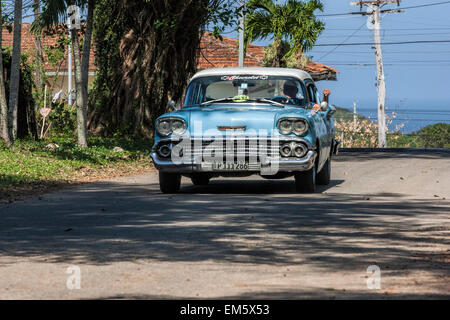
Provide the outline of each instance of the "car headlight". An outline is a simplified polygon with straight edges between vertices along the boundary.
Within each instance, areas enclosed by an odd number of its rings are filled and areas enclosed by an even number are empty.
[[[279,120],[278,124],[278,128],[281,133],[285,135],[287,135],[293,132],[297,135],[301,135],[305,134],[308,130],[308,124],[306,120],[305,119],[295,118],[285,118],[287,119],[283,119]]]
[[[292,131],[292,121],[288,120],[283,120],[279,122],[279,130],[280,130],[282,134],[286,134],[286,135],[291,133]]]
[[[169,121],[163,120],[159,120],[157,126],[157,130],[160,135],[165,136],[169,135],[171,132],[171,126]]]
[[[182,135],[186,130],[186,125],[184,121],[182,120],[173,120],[171,123],[171,129],[174,134],[178,135]]]
[[[172,133],[177,135],[181,135],[184,134],[187,128],[186,122],[183,119],[179,118],[164,118],[158,120],[156,127],[157,132],[162,136],[167,136]]]
[[[308,125],[306,121],[304,120],[296,120],[298,121],[294,121],[293,126],[293,132],[298,135],[301,135],[308,131]]]

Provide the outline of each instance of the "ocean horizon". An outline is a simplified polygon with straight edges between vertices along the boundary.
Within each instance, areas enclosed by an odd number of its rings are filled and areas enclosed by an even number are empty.
[[[421,101],[419,100],[409,101],[406,99],[387,99],[386,104],[386,114],[394,119],[389,126],[389,131],[398,131],[402,133],[409,133],[414,132],[426,126],[439,123],[446,123],[450,124],[450,101],[434,100]],[[357,107],[356,112],[376,123],[377,121],[377,103],[376,98],[373,100],[357,101]],[[344,108],[353,112],[353,100],[344,99],[338,100],[330,102],[340,108]]]

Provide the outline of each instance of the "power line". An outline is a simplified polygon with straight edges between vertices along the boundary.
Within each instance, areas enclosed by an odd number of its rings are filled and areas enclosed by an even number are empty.
[[[408,9],[412,9],[424,7],[435,6],[439,5],[448,4],[450,3],[450,1],[445,1],[443,2],[435,3],[420,5],[406,7],[398,8],[402,10]]]
[[[442,64],[438,65],[434,64],[420,64],[416,63],[412,64],[411,63],[407,64],[396,64],[388,63],[383,65],[387,66],[404,67],[425,67],[429,68],[433,67],[437,67],[441,69],[445,67],[450,67],[450,64]],[[369,66],[371,67],[376,66],[376,63],[329,63],[335,66],[350,66],[365,67]]]
[[[394,37],[413,36],[425,36],[444,35],[450,35],[450,30],[449,32],[435,33],[422,33],[402,34],[383,34],[383,37]],[[332,35],[328,36],[322,36],[319,38],[345,38],[349,36],[347,35]],[[365,38],[369,36],[369,37],[372,35],[368,34],[364,34],[366,35],[353,35],[353,37]]]
[[[450,29],[450,27],[437,27],[435,28],[381,28],[380,31],[387,31],[385,30],[394,31],[400,31],[423,30],[446,30]],[[328,28],[325,30],[334,31],[332,30],[346,31],[355,30],[351,28]],[[365,31],[369,32],[373,32],[370,30],[365,30]]]
[[[389,63],[450,63],[450,59],[446,59],[448,60],[391,60],[387,62]],[[350,61],[340,60],[342,61],[336,60],[331,60],[326,62],[331,63],[333,61],[337,63],[364,63],[366,62],[358,61],[355,62],[354,60]]]
[[[348,40],[354,36],[357,32],[361,30],[364,25],[366,25],[365,21],[362,25],[351,34],[340,44],[336,45],[336,47],[318,59],[319,61],[324,58],[331,54],[332,53],[338,48],[342,45]]]
[[[447,25],[439,24],[429,21],[432,19],[430,18],[426,19],[426,21],[422,21],[417,21],[417,18],[413,19],[405,19],[403,16],[402,20],[398,20],[399,23],[406,24],[411,24],[420,26],[431,27],[439,27],[446,28],[449,26]],[[423,20],[423,17],[419,17],[422,19]]]
[[[421,5],[406,7],[402,7],[394,10],[403,10],[419,8],[424,7],[441,5],[448,4],[450,3],[450,1],[443,1],[445,2],[434,3]],[[361,14],[360,12],[349,12],[345,13],[337,13],[327,14],[323,14],[315,15],[318,17],[323,17],[342,16],[346,16],[350,15]],[[382,14],[384,10],[382,10],[381,12]],[[393,11],[389,10],[387,10],[391,12]],[[369,14],[371,13],[366,13]]]
[[[415,41],[408,41],[388,42],[383,42],[383,45],[388,45],[407,44],[415,44],[424,43],[422,44],[431,43],[450,43],[450,40],[417,40]],[[363,42],[359,43],[350,43],[330,44],[316,44],[315,46],[319,47],[334,46],[350,46],[369,45],[373,45],[376,43],[370,42]]]
[[[450,50],[446,50],[448,51],[383,51],[383,54],[440,54],[444,53],[445,54],[450,54]],[[369,54],[367,53],[373,54],[373,52],[369,51],[337,51],[336,54]],[[313,54],[318,53],[326,53],[329,51],[316,51],[314,50],[310,52]]]

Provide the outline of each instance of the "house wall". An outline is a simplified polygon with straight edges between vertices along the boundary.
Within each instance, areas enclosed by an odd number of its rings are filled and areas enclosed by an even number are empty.
[[[67,98],[68,94],[68,85],[69,83],[68,76],[67,72],[61,72],[56,75],[48,72],[48,81],[52,86],[52,96],[54,95],[61,90],[63,91],[63,98]],[[91,88],[94,80],[95,75],[94,71],[89,73],[88,82],[88,88]],[[75,90],[75,78],[73,74],[72,79],[72,89]],[[75,94],[74,97],[75,99]]]

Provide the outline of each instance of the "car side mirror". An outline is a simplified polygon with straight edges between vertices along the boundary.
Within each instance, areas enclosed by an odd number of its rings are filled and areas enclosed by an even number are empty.
[[[176,102],[173,100],[169,100],[168,103],[168,110],[170,111],[174,111],[178,110]]]
[[[324,101],[323,101],[320,106],[320,110],[323,111],[327,111],[329,107],[328,102]]]

